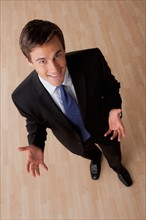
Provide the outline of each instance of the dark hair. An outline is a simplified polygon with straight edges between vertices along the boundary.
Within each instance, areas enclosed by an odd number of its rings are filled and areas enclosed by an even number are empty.
[[[65,46],[64,37],[62,32],[60,28],[55,24],[49,21],[47,21],[35,19],[36,20],[29,21],[24,27],[20,35],[20,39],[19,41],[20,47],[23,53],[28,59],[31,62],[30,53],[32,50],[34,48],[39,45],[39,46],[42,45],[50,40],[56,35],[59,39],[62,45],[64,50],[65,50]]]

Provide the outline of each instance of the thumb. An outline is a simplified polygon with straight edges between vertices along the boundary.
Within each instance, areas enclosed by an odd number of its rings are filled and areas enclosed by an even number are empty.
[[[117,113],[121,113],[122,110],[121,109],[117,109]]]
[[[27,151],[28,149],[27,145],[26,147],[18,147],[18,150],[21,151]]]

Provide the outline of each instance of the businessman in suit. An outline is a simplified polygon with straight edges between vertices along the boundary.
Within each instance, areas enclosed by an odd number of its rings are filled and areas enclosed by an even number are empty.
[[[28,151],[27,167],[27,171],[32,173],[33,176],[40,175],[40,164],[47,170],[48,168],[44,161],[44,153],[45,143],[47,136],[47,128],[51,129],[56,138],[70,151],[75,154],[90,160],[90,173],[93,180],[99,179],[101,168],[101,158],[103,153],[110,166],[116,173],[122,183],[128,187],[132,185],[132,180],[128,171],[121,163],[122,158],[121,154],[120,143],[121,139],[125,136],[125,132],[121,117],[122,112],[121,107],[121,98],[119,92],[120,84],[112,74],[110,69],[105,59],[100,50],[96,48],[72,52],[66,54],[64,38],[62,31],[57,25],[49,21],[37,20],[33,20],[28,22],[22,30],[20,37],[20,46],[22,51],[34,69],[20,85],[15,90],[12,94],[13,101],[21,115],[26,118],[26,126],[28,133],[28,139],[29,145],[24,147],[19,147],[19,151]]]

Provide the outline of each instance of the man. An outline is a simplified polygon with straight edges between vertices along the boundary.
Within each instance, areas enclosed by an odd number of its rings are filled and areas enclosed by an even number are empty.
[[[55,24],[48,21],[38,20],[32,20],[26,24],[21,33],[20,38],[20,46],[23,53],[35,70],[16,88],[12,95],[13,100],[21,115],[26,118],[26,125],[28,133],[28,138],[29,146],[20,147],[19,150],[28,152],[27,167],[27,172],[31,171],[33,176],[40,175],[40,170],[39,166],[41,165],[47,170],[48,168],[44,162],[44,150],[47,133],[45,129],[50,128],[59,141],[69,150],[73,153],[91,160],[90,167],[91,178],[95,180],[99,178],[101,167],[101,159],[102,151],[110,166],[117,174],[122,183],[127,186],[132,186],[132,181],[128,172],[121,163],[121,155],[120,144],[121,138],[125,136],[125,131],[121,119],[121,98],[119,92],[120,85],[112,74],[100,50],[96,48],[73,52],[65,54],[65,44],[63,34],[59,27]],[[96,143],[99,145],[101,150],[94,144]]]

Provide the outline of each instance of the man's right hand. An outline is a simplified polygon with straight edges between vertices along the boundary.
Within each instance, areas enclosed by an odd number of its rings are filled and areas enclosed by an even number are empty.
[[[38,147],[34,145],[28,145],[30,146],[20,147],[18,148],[20,152],[21,151],[25,151],[27,152],[27,156],[26,169],[29,174],[30,170],[32,174],[35,178],[36,175],[40,176],[40,170],[39,166],[42,165],[46,171],[47,169],[48,171],[48,167],[45,165],[44,160],[44,155],[41,149]]]

